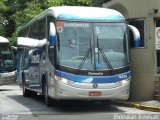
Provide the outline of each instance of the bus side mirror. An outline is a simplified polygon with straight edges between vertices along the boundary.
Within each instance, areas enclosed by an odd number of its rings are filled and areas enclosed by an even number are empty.
[[[11,46],[12,49],[16,51],[17,51],[17,47],[13,46]]]
[[[134,40],[134,44],[135,48],[141,47],[141,43],[139,30],[135,27],[131,25],[128,25],[128,28],[132,31]]]
[[[56,31],[54,23],[51,22],[50,25],[50,37],[49,40],[50,38],[49,42],[50,40],[50,46],[54,46],[56,42]]]

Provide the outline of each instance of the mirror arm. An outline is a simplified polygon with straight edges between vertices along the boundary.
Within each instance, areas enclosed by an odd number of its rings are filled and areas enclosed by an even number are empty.
[[[53,22],[51,22],[50,25],[50,39],[49,37],[50,41],[50,46],[54,46],[56,42],[56,31],[55,26]]]
[[[134,38],[134,43],[135,47],[140,47],[141,45],[140,34],[137,28],[131,25],[128,25],[128,28],[132,31]]]

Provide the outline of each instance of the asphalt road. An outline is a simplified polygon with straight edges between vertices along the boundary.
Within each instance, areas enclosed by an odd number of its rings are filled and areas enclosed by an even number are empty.
[[[56,120],[108,120],[115,119],[118,117],[115,115],[131,115],[132,117],[136,117],[136,120],[138,116],[133,116],[134,115],[141,114],[152,115],[156,115],[155,118],[158,117],[160,118],[160,113],[141,110],[135,108],[131,108],[123,106],[111,104],[111,106],[102,106],[101,104],[93,102],[75,101],[64,101],[58,106],[60,107],[48,107],[44,104],[44,100],[43,96],[25,97],[23,97],[21,88],[20,88],[16,85],[3,85],[5,86],[0,86],[0,120],[6,120],[5,118],[9,118],[8,120],[51,120],[49,119]],[[117,118],[120,119],[122,118]]]

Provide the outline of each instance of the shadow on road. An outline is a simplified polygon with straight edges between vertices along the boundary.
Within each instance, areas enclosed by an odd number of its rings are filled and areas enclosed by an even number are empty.
[[[103,106],[97,102],[85,101],[78,101],[74,100],[68,101],[60,101],[58,107],[47,107],[44,103],[44,97],[39,95],[38,95],[31,97],[24,97],[21,95],[10,95],[6,97],[8,97],[12,99],[18,103],[29,109],[33,114],[66,114],[79,114],[96,113],[100,113],[98,112],[104,113],[102,112],[109,113],[123,113],[124,111],[117,108],[119,107],[116,106],[111,104],[110,106]]]

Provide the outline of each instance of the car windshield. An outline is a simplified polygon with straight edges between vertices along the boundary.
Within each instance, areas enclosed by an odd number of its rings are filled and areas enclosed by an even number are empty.
[[[91,70],[102,70],[119,68],[128,65],[128,44],[126,38],[126,25],[123,23],[96,23],[78,22],[58,21],[57,24],[58,39],[59,39],[57,50],[58,58],[58,64],[62,66],[68,67],[76,69]]]
[[[11,51],[10,45],[5,43],[6,44],[0,44],[0,69],[10,69],[14,67],[14,62],[13,55]]]

